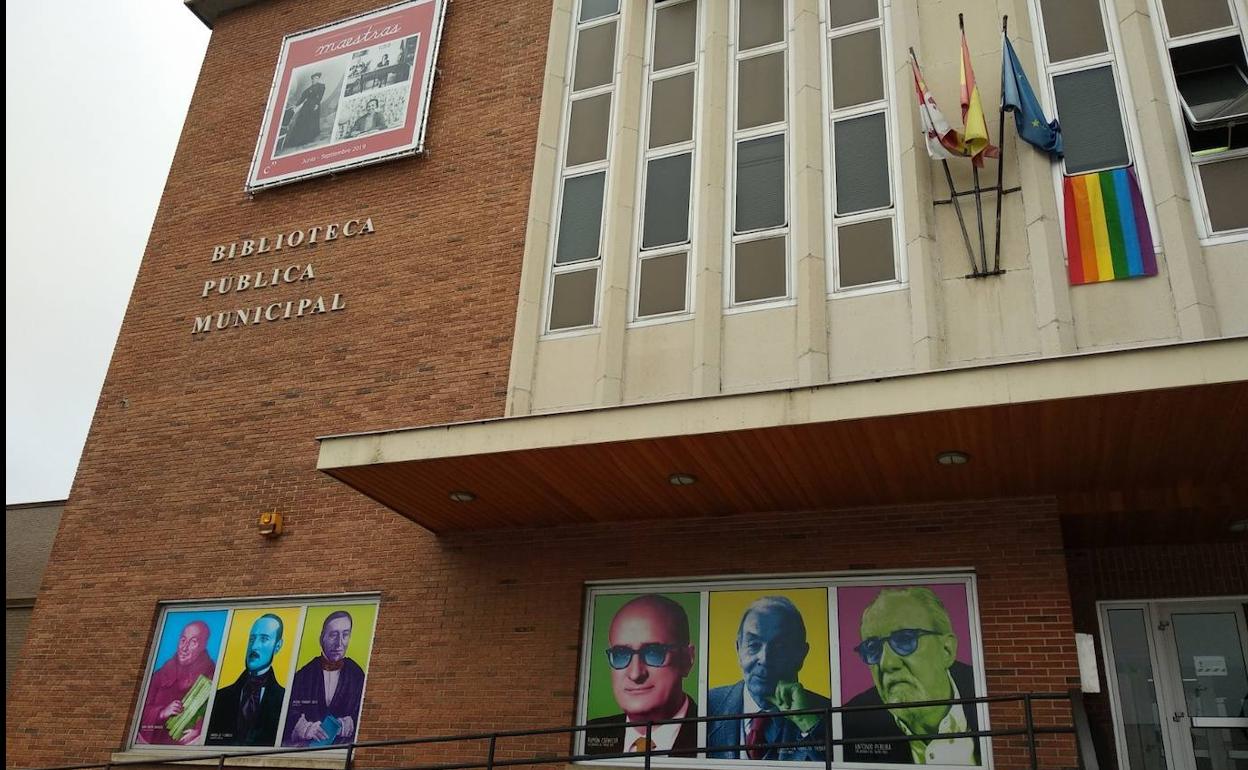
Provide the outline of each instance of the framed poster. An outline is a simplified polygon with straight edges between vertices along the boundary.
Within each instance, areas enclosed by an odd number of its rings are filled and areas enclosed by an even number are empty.
[[[447,0],[412,0],[284,37],[246,188],[252,191],[421,152],[438,49]]]

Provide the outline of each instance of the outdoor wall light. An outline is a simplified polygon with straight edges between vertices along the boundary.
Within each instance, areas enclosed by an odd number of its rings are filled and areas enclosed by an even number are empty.
[[[452,491],[449,495],[449,499],[455,502],[465,503],[470,502],[476,499],[476,495],[468,491],[459,490],[461,491]]]
[[[935,456],[938,463],[944,465],[962,465],[969,462],[969,455],[960,451],[944,451]]]
[[[274,511],[261,513],[258,520],[258,530],[260,535],[267,538],[275,538],[281,535],[283,530],[283,517],[281,513]]]
[[[691,474],[679,473],[674,473],[669,476],[669,483],[675,486],[686,486],[695,484],[697,482],[697,478]]]
[[[1240,519],[1232,522],[1229,527],[1229,530],[1234,533],[1241,533],[1248,532],[1248,519]]]

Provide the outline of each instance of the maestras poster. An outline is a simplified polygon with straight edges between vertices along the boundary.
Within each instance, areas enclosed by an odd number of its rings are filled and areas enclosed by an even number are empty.
[[[277,68],[247,186],[253,190],[420,150],[433,76],[438,40],[446,0],[413,0],[312,30],[291,35],[283,40]]]

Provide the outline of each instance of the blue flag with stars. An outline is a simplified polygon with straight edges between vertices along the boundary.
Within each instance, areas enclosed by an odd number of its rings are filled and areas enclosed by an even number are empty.
[[[1012,111],[1020,138],[1037,148],[1057,158],[1063,157],[1063,148],[1061,130],[1057,120],[1048,121],[1036,96],[1029,83],[1010,41],[1005,36],[1003,46],[1002,89],[1002,109]]]

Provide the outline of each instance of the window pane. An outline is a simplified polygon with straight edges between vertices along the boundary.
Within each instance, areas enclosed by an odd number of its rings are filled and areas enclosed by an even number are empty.
[[[829,0],[829,23],[831,27],[835,28],[870,19],[878,18],[878,0]]]
[[[613,78],[616,21],[579,31],[578,36],[573,83],[573,90],[578,91],[611,83]]]
[[[741,0],[740,9],[738,39],[740,50],[747,50],[782,41],[784,37],[784,0]]]
[[[617,12],[618,0],[582,0],[579,20],[583,22],[599,18],[613,14]]]
[[[1248,189],[1248,156],[1215,163],[1201,164],[1198,168],[1210,220],[1214,231],[1227,231],[1248,227],[1248,205],[1244,205],[1244,191]]]
[[[840,215],[891,206],[888,148],[885,117],[882,112],[862,117],[834,122],[836,209]]]
[[[881,62],[880,29],[873,29],[832,39],[830,43],[834,109],[880,100],[884,98]]]
[[[691,152],[680,155],[655,159],[648,162],[645,197],[642,248],[650,248],[687,242],[690,194]]]
[[[783,136],[772,136],[740,142],[737,146],[735,231],[739,233],[785,225],[785,149]]]
[[[1226,27],[1232,25],[1232,18],[1227,0],[1161,0],[1170,37],[1176,37],[1193,33]]]
[[[1043,18],[1050,62],[1057,62],[1108,51],[1099,0],[1041,0]]]
[[[842,226],[837,229],[838,281],[840,289],[896,279],[893,243],[893,226],[891,218],[858,223]]]
[[[563,194],[555,263],[561,264],[598,258],[605,172],[599,172],[565,180]]]
[[[786,259],[785,236],[735,244],[734,303],[740,303],[786,296]]]
[[[690,140],[692,136],[694,96],[694,73],[689,73],[677,76],[654,81],[652,87],[652,100],[650,110],[650,129],[649,148],[659,147]]]
[[[551,331],[590,325],[593,323],[596,296],[597,268],[554,275],[553,279],[550,318],[550,327]]]
[[[656,11],[656,23],[653,60],[654,69],[659,70],[693,62],[695,57],[697,5],[696,1],[661,8]]]
[[[608,93],[573,102],[570,121],[566,165],[571,166],[605,159],[607,152],[607,139],[612,95]]]
[[[1058,116],[1063,130],[1066,173],[1073,174],[1127,165],[1130,161],[1113,75],[1109,65],[1093,69],[1055,76],[1053,80]]]
[[[640,280],[638,304],[638,317],[644,317],[675,312],[685,311],[685,290],[687,253],[676,254],[644,259],[640,263]]]
[[[783,121],[785,117],[785,53],[782,51],[743,60],[738,64],[737,107],[738,114],[737,129],[744,129]]]

